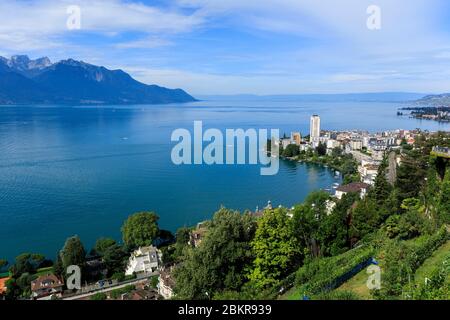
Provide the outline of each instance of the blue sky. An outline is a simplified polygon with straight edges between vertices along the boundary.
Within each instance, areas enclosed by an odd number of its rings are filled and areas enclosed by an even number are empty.
[[[121,68],[142,82],[186,89],[193,94],[281,94],[404,91],[429,93],[450,92],[450,4],[444,0],[337,0],[174,0],[170,1],[82,0],[59,1],[43,0],[0,0],[0,54],[7,57],[14,54],[27,54],[32,58],[47,56],[54,61],[70,57],[110,68]],[[365,24],[369,16],[366,11],[369,5],[377,5],[381,11],[381,30],[369,30]],[[66,25],[68,15],[66,11],[69,5],[78,5],[81,11],[81,29],[69,30]]]

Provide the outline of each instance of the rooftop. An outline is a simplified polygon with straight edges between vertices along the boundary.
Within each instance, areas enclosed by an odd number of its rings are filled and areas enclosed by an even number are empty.
[[[10,279],[12,278],[8,277],[5,277],[7,278],[0,278],[0,294],[1,294],[5,293],[7,288],[6,287],[6,282]]]
[[[52,274],[46,274],[48,275],[43,275],[39,277],[35,280],[31,282],[31,290],[34,291],[46,288],[57,288],[63,286],[63,283],[56,275]]]
[[[369,186],[368,184],[360,182],[355,182],[345,185],[343,185],[337,188],[336,190],[342,192],[348,193],[355,192],[359,192],[363,189],[367,189]]]

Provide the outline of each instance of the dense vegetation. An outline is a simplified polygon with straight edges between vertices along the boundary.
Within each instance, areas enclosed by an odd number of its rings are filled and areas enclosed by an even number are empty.
[[[433,146],[450,147],[450,137],[448,133],[420,135],[413,146],[405,144],[397,151],[402,160],[396,171],[396,182],[391,185],[386,178],[389,169],[386,159],[381,165],[374,185],[362,200],[358,194],[345,194],[340,201],[323,191],[312,192],[303,202],[291,208],[266,209],[262,216],[221,208],[204,227],[208,230],[197,247],[190,245],[191,228],[179,228],[173,243],[171,234],[158,228],[156,214],[145,212],[129,216],[122,228],[124,244],[119,244],[112,239],[100,238],[88,255],[79,237],[68,238],[52,267],[54,273],[64,276],[64,269],[72,263],[84,267],[87,256],[99,256],[109,272],[106,276],[122,280],[125,264],[130,252],[139,246],[160,243],[165,265],[175,265],[176,299],[275,299],[287,290],[296,291],[298,299],[304,295],[314,299],[358,299],[353,292],[333,290],[376,258],[380,263],[382,274],[382,290],[371,290],[372,297],[378,299],[449,299],[449,265],[438,265],[429,276],[429,285],[414,285],[415,272],[431,254],[449,239],[448,232],[450,221],[450,169],[449,160],[430,155]],[[36,277],[39,269],[52,266],[52,262],[41,255],[28,253],[18,256],[9,269],[12,277],[8,284],[8,298],[29,297],[30,281]],[[346,181],[357,179],[355,160],[336,148],[330,155],[325,155],[318,149],[295,155],[300,159],[325,163],[341,171]],[[8,265],[6,261],[0,259],[0,270]],[[99,295],[92,299],[105,298]]]
[[[360,180],[359,174],[357,172],[357,163],[351,154],[344,153],[342,149],[338,147],[332,149],[328,155],[327,152],[326,144],[320,143],[315,149],[301,150],[299,146],[294,144],[290,144],[285,148],[280,147],[280,156],[297,161],[308,162],[318,164],[327,165],[341,173],[345,184],[351,182]]]
[[[124,223],[122,229],[124,244],[120,244],[110,238],[99,238],[88,254],[79,236],[68,237],[62,249],[56,255],[55,262],[47,259],[42,254],[24,253],[15,258],[15,262],[10,265],[4,258],[0,262],[0,272],[9,266],[8,273],[12,278],[6,282],[8,289],[6,293],[6,299],[30,299],[31,291],[30,283],[41,275],[52,273],[63,279],[66,277],[65,271],[69,265],[78,265],[82,270],[82,281],[93,282],[105,278],[117,279],[119,281],[129,280],[131,276],[125,276],[124,272],[131,251],[140,246],[149,245],[155,242],[165,243],[167,238],[171,239],[172,235],[167,231],[159,229],[157,222],[159,216],[150,212],[140,212],[130,216]],[[100,269],[107,270],[106,274],[90,270],[86,262],[90,259],[96,259],[101,261]],[[102,299],[107,297],[103,294],[96,294],[91,299]]]
[[[387,181],[388,167],[387,159],[380,165],[378,175],[373,186],[365,198],[360,199],[359,194],[347,194],[340,200],[334,199],[326,192],[315,192],[309,195],[305,201],[291,209],[281,208],[266,210],[262,217],[241,216],[235,212],[222,208],[216,215],[235,215],[234,227],[226,232],[218,232],[217,216],[208,227],[208,234],[198,249],[190,247],[186,241],[176,244],[176,252],[172,260],[177,263],[176,281],[177,297],[193,299],[245,299],[274,298],[289,288],[315,299],[358,299],[353,292],[334,292],[333,289],[366,266],[375,258],[382,258],[382,290],[372,290],[372,297],[379,299],[391,299],[410,297],[443,297],[446,287],[442,268],[436,271],[432,281],[437,289],[435,296],[427,296],[420,287],[413,290],[407,287],[418,267],[441,245],[449,238],[446,227],[450,222],[450,172],[448,161],[430,155],[433,145],[450,146],[450,136],[446,133],[420,135],[413,146],[405,144],[397,152],[402,158],[397,170],[396,182],[392,185]],[[327,164],[341,171],[347,183],[357,179],[356,163],[352,157],[335,148],[331,155],[322,155],[320,149],[302,152],[293,147],[282,150],[284,156]],[[334,208],[330,211],[329,204],[336,201]],[[241,233],[245,225],[249,233]]]

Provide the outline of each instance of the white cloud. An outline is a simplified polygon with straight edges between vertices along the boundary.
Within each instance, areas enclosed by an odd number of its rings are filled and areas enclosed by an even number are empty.
[[[174,0],[169,6],[159,7],[123,0],[103,0],[23,1],[0,0],[0,49],[3,54],[36,51],[56,57],[72,57],[103,65],[128,65],[123,68],[144,82],[185,88],[194,93],[255,93],[264,94],[279,93],[400,90],[434,91],[432,87],[441,89],[448,85],[447,76],[449,52],[448,37],[440,28],[440,12],[442,0],[339,0]],[[193,56],[197,39],[193,37],[190,55],[147,56],[151,49],[169,46],[177,47],[177,38],[174,34],[194,32],[199,29],[216,27],[235,32],[243,31],[271,41],[278,36],[288,36],[293,40],[298,39],[298,46],[289,42],[290,51],[273,47],[264,52],[236,50],[231,46],[221,48],[218,38],[215,58],[199,52]],[[377,4],[381,9],[381,31],[371,31],[366,28],[367,6]],[[79,5],[81,9],[81,30],[68,31],[66,27],[68,5]],[[109,37],[102,44],[84,43],[76,38],[91,34]],[[129,51],[127,57],[132,61],[123,61],[123,49],[143,49]],[[134,31],[142,38],[133,37],[134,41],[125,35]],[[122,49],[116,55],[104,48]],[[214,58],[222,61],[227,60],[222,66]],[[241,64],[245,72],[238,72]]]
[[[104,35],[113,37],[119,33],[132,31],[150,34],[158,33],[158,34],[186,32],[192,31],[195,27],[201,24],[203,20],[194,13],[190,14],[184,14],[169,9],[164,10],[154,7],[117,0],[102,1],[98,0],[89,1],[85,0],[57,1],[46,0],[34,2],[22,1],[0,0],[0,36],[3,49],[14,51],[42,49],[52,47],[56,45],[63,46],[68,44],[65,36],[70,34],[88,32],[100,33]],[[81,30],[68,30],[66,23],[69,16],[66,10],[69,5],[78,5],[81,10]]]
[[[173,42],[166,39],[159,38],[157,37],[152,36],[148,37],[143,38],[145,39],[134,40],[136,41],[121,42],[115,45],[115,47],[122,49],[128,49],[132,48],[143,49],[148,49],[160,47],[170,46],[174,44]]]

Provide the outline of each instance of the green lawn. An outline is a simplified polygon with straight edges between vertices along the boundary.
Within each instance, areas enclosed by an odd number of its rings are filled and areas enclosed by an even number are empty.
[[[432,271],[438,267],[442,263],[444,259],[450,252],[450,240],[449,240],[434,252],[431,257],[426,260],[417,270],[415,276],[415,282],[418,284],[423,284],[426,277],[430,275]],[[450,281],[450,279],[447,280]]]
[[[43,275],[52,274],[54,273],[53,267],[46,267],[48,268],[44,268],[38,269],[35,275],[39,276]]]
[[[365,300],[370,300],[372,299],[369,288],[367,286],[367,281],[369,276],[367,273],[367,268],[365,268],[353,277],[336,289],[336,291],[350,291],[358,295],[360,299]]]
[[[302,295],[297,288],[293,287],[278,298],[280,300],[301,300],[303,296]]]

